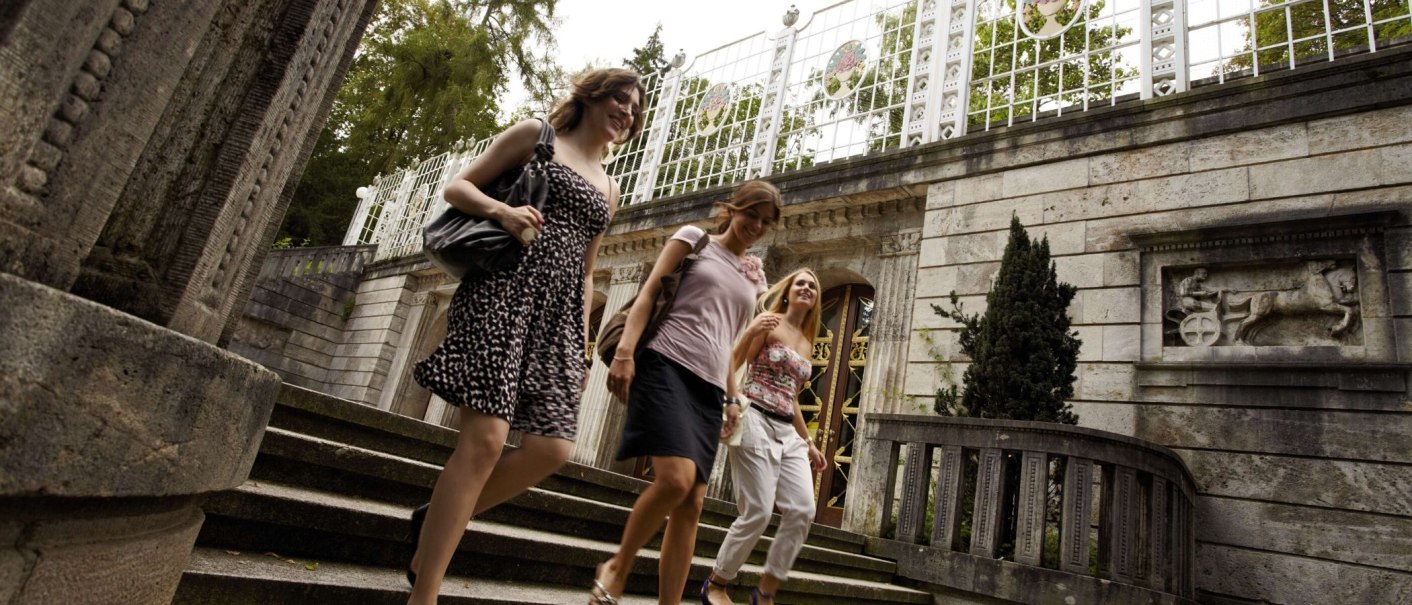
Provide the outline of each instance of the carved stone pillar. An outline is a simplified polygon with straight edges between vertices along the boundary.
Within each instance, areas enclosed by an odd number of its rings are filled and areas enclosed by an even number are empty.
[[[608,468],[614,462],[624,419],[625,406],[609,393],[606,383],[608,368],[596,358],[590,361],[590,379],[588,389],[583,398],[579,415],[579,428],[571,456],[573,461],[599,468]],[[613,267],[602,319],[605,323],[638,292],[646,270],[640,263]]]
[[[203,495],[237,487],[248,477],[280,384],[277,374],[215,346],[236,319],[313,144],[375,4],[370,0],[92,0],[23,0],[0,7],[0,183],[0,341],[0,537],[0,603],[170,603],[203,520]]]
[[[860,399],[861,414],[865,417],[870,413],[914,413],[916,408],[908,405],[903,395],[903,384],[906,372],[911,313],[913,304],[921,232],[909,231],[896,234],[883,240],[878,255],[882,260],[880,273],[875,288],[874,322],[869,340],[867,364]]]

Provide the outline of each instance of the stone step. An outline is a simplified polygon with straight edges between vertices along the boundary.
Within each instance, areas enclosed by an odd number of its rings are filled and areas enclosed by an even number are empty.
[[[439,466],[274,428],[268,430],[251,478],[257,482],[275,482],[412,507],[428,500]],[[536,487],[521,496],[484,514],[481,519],[544,530],[563,532],[607,542],[618,541],[630,508]],[[798,570],[882,582],[891,580],[896,566],[890,561],[807,543],[794,568]],[[703,522],[698,532],[696,555],[711,557],[717,552],[728,527]],[[759,542],[748,562],[762,564],[773,535],[774,525]],[[656,548],[660,537],[648,545]]]
[[[439,468],[453,451],[457,432],[443,427],[287,384],[282,387],[269,427],[431,464]],[[570,462],[538,485],[544,490],[569,494],[595,501],[630,507],[638,494],[648,486],[647,482],[617,473]],[[812,527],[807,543],[812,546],[862,555],[864,546],[864,536],[817,524]],[[727,528],[738,514],[734,503],[708,497],[703,507],[702,524]],[[429,487],[434,481],[434,473],[423,484]],[[264,457],[263,445],[261,459],[257,459],[257,473]],[[778,524],[778,514],[772,519],[772,528]],[[417,500],[402,500],[407,504],[416,504]]]
[[[402,573],[389,568],[271,556],[265,554],[202,547],[196,549],[172,605],[209,605],[217,603],[260,603],[266,605],[302,605],[312,603],[345,603],[361,605],[406,605],[409,589]],[[449,576],[444,583],[439,601],[443,605],[556,605],[585,602],[588,591],[568,586]],[[623,595],[621,605],[655,605],[657,598],[638,595]]]
[[[376,501],[279,483],[251,481],[239,489],[214,496],[207,504],[207,519],[198,542],[204,547],[243,552],[274,552],[297,561],[332,561],[380,567],[398,575],[411,554],[407,533],[408,506]],[[491,574],[498,580],[532,585],[589,586],[595,565],[611,556],[616,544],[572,534],[561,529],[546,530],[479,520],[469,526],[447,573],[452,576],[481,578]],[[805,604],[844,603],[931,603],[930,594],[889,584],[801,571],[793,574],[779,602]],[[648,595],[656,593],[657,551],[643,549],[629,582],[629,592]],[[690,575],[697,583],[709,573],[710,559],[695,557]],[[761,570],[757,565],[747,565],[738,580],[743,587],[755,584]],[[211,580],[193,570],[189,580],[197,585]]]

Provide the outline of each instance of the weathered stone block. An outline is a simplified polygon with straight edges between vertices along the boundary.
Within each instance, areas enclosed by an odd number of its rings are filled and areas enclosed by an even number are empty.
[[[1387,273],[1387,285],[1391,306],[1392,315],[1398,317],[1412,317],[1412,272]]]
[[[1330,206],[1335,213],[1350,213],[1358,211],[1371,211],[1402,208],[1412,196],[1412,186],[1400,185],[1353,191],[1344,191],[1333,194]]]
[[[1140,285],[1141,268],[1138,254],[1134,251],[1121,251],[1104,255],[1103,276],[1103,286],[1135,286]]]
[[[1412,462],[1412,440],[1404,423],[1390,423],[1383,414],[1360,412],[1337,412],[1252,408],[1225,408],[1148,405],[1143,407],[1139,420],[1137,437],[1173,447],[1188,447],[1201,449],[1401,463]]]
[[[1017,216],[1023,225],[1033,225],[1042,222],[1044,202],[1038,195],[1024,198],[1000,200],[957,207],[953,210],[951,225],[953,233],[970,233],[1008,229],[1012,218]]]
[[[360,302],[354,306],[350,315],[349,319],[378,317],[399,315],[399,310],[401,315],[405,317],[406,311],[405,307],[398,300],[375,303],[364,303]]]
[[[1111,325],[1103,326],[1103,361],[1111,362],[1128,361],[1138,361],[1140,354],[1141,326],[1135,325]]]
[[[942,365],[931,362],[913,362],[908,364],[905,380],[905,394],[917,396],[934,396],[937,390],[943,385],[942,374]]]
[[[1137,288],[1110,288],[1079,291],[1078,296],[1083,298],[1083,308],[1082,323],[1089,324],[1139,323],[1141,319],[1140,314],[1141,290]]]
[[[948,238],[948,251],[947,264],[956,264],[993,261],[998,261],[1001,257],[1008,238],[1008,231],[994,231],[987,233],[976,233]]]
[[[1072,411],[1079,416],[1078,426],[1113,432],[1124,435],[1132,435],[1135,428],[1135,410],[1133,405],[1122,403],[1108,403],[1077,400],[1072,402]]]
[[[1189,153],[1190,169],[1195,172],[1247,165],[1308,156],[1311,152],[1313,133],[1301,123],[1210,137],[1191,142]]]
[[[1190,144],[1184,142],[1176,143],[1092,157],[1089,163],[1089,182],[1094,185],[1136,180],[1182,173],[1190,171],[1189,152]]]
[[[1089,168],[1087,159],[1076,159],[1011,170],[1002,174],[1002,197],[1016,197],[1046,192],[1085,187],[1089,185]]]
[[[1136,195],[1138,212],[1149,212],[1173,209],[1226,204],[1248,200],[1251,196],[1249,171],[1256,168],[1238,167],[1143,180],[1137,183]]]
[[[1086,222],[1075,222],[1059,225],[1050,225],[1031,227],[1026,226],[1032,241],[1042,241],[1048,239],[1052,256],[1062,256],[1082,254],[1087,251]],[[1000,240],[996,260],[1001,257],[1005,245],[1008,240],[1008,232],[999,232],[1003,236]]]
[[[1251,500],[1271,501],[1330,509],[1343,509],[1412,518],[1412,499],[1406,498],[1408,486],[1412,484],[1412,468],[1404,465],[1227,452],[1179,449],[1202,493]]]
[[[1403,106],[1312,121],[1308,123],[1309,154],[1317,155],[1370,147],[1375,147],[1402,142],[1412,141],[1412,130],[1407,129],[1407,124],[1412,121],[1412,106]]]
[[[976,295],[986,296],[991,290],[994,278],[1000,267],[1000,262],[985,262],[958,266],[955,289],[961,296]]]
[[[1079,362],[1094,362],[1103,360],[1104,347],[1103,340],[1104,326],[1091,326],[1082,325],[1073,327],[1081,342],[1078,358]]]
[[[1132,399],[1134,371],[1133,366],[1126,364],[1100,363],[1081,363],[1078,367],[1078,379],[1076,383],[1076,399],[1098,402],[1124,402]]]
[[[1412,519],[1369,514],[1364,512],[1331,510],[1276,503],[1256,502],[1215,497],[1198,498],[1198,518],[1202,521],[1196,525],[1198,540],[1273,552],[1289,553],[1313,558],[1408,571],[1412,571]]]
[[[1396,335],[1396,340],[1400,345],[1398,352],[1398,360],[1401,362],[1412,362],[1412,346],[1406,346],[1412,342],[1412,318],[1395,318],[1393,322]]]
[[[1394,185],[1412,182],[1412,144],[1403,144],[1398,146],[1385,147],[1381,149],[1381,163],[1379,167],[1379,185]]]
[[[991,174],[967,178],[956,181],[953,197],[954,204],[959,206],[997,199],[1003,197],[1003,187],[1004,179],[1003,174]]]
[[[388,330],[400,332],[400,327],[394,327],[402,320],[392,315],[382,315],[378,316],[353,318],[345,324],[344,331],[371,330]]]
[[[959,266],[931,267],[919,269],[916,280],[915,291],[915,298],[926,298],[946,296],[952,291],[957,290]]]
[[[948,207],[943,209],[933,210],[927,211],[923,224],[922,237],[935,237],[949,235],[955,232],[953,223],[954,211]]]
[[[1162,346],[1165,327],[1160,323],[1140,323],[1141,345],[1140,354],[1141,360],[1157,360],[1161,358],[1162,352]]]
[[[926,210],[932,210],[950,207],[955,201],[956,181],[942,181],[944,182],[933,183],[927,187],[926,202]]]
[[[399,290],[404,289],[411,275],[395,275],[385,277],[376,278],[364,281],[359,283],[357,292],[360,297],[370,293],[382,290]]]
[[[1259,552],[1240,548],[1199,542],[1196,566],[1197,588],[1201,591],[1243,599],[1273,603],[1320,603],[1320,595],[1337,595],[1341,603],[1403,603],[1412,601],[1412,575],[1399,572],[1338,563],[1276,553]]]
[[[951,264],[948,254],[951,238],[946,237],[923,238],[920,246],[918,266],[922,268],[941,266]]]
[[[1104,254],[1081,254],[1079,255],[1058,257],[1053,259],[1058,280],[1082,289],[1089,288],[1098,288],[1104,285]]]
[[[1264,199],[1305,195],[1376,186],[1380,181],[1381,156],[1377,150],[1364,150],[1250,166],[1250,199]]]

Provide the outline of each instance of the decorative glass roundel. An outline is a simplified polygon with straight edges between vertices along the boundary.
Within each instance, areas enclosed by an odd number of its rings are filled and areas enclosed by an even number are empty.
[[[1084,0],[1023,0],[1017,4],[1017,21],[1025,34],[1033,38],[1050,38],[1061,34],[1074,25],[1082,14],[1085,3]]]
[[[829,99],[838,99],[848,96],[857,88],[863,77],[866,55],[866,50],[862,42],[854,40],[843,44],[832,55],[825,68],[823,85],[825,94]]]
[[[698,134],[707,135],[714,133],[722,127],[729,116],[731,103],[731,91],[729,85],[722,83],[711,86],[705,91],[698,105],[695,127]]]

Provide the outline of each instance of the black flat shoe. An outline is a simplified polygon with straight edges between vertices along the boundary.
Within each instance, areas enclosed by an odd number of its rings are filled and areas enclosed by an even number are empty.
[[[420,534],[429,507],[429,503],[420,506],[413,510],[410,517],[410,538],[412,545],[413,557],[419,548]],[[417,574],[412,570],[410,560],[406,571],[406,575],[409,585],[415,586]]]

